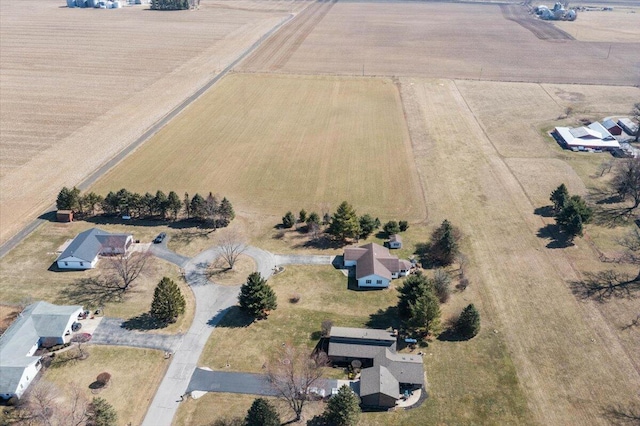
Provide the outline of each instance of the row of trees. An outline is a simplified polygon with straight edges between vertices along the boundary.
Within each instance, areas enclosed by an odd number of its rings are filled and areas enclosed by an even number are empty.
[[[125,215],[138,218],[155,218],[177,220],[183,212],[185,218],[201,221],[214,228],[225,227],[235,218],[235,212],[231,203],[225,196],[222,199],[210,192],[206,198],[197,193],[191,198],[187,192],[182,200],[175,191],[171,191],[167,194],[159,190],[154,195],[148,192],[143,195],[129,191],[124,188],[116,192],[110,191],[105,198],[93,192],[82,194],[79,189],[63,187],[57,197],[56,203],[58,210],[72,210],[81,216],[93,215],[100,211],[108,215]]]
[[[553,204],[554,217],[561,232],[567,235],[568,239],[571,240],[577,236],[582,236],[584,225],[590,222],[593,216],[593,211],[579,195],[575,195],[571,196],[566,188],[565,184],[562,184],[552,192],[550,198]]]
[[[151,10],[189,10],[192,6],[192,2],[189,0],[151,0]]]

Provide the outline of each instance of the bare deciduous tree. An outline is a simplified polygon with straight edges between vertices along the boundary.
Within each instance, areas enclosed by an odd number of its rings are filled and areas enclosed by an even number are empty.
[[[635,209],[640,205],[640,158],[628,158],[621,162],[614,172],[614,175],[611,182],[614,190],[622,200],[626,200],[630,198],[633,202],[633,206],[628,209],[631,211]]]
[[[109,256],[107,260],[108,266],[112,273],[112,279],[108,279],[104,280],[104,285],[112,288],[116,291],[125,292],[130,289],[137,278],[146,270],[147,262],[151,255],[149,251],[143,253],[138,252],[127,254],[118,254],[113,256]]]
[[[61,403],[58,398],[59,391],[52,383],[41,380],[31,388],[27,396],[26,402],[18,408],[19,413],[18,415],[17,424],[30,425],[61,426],[85,426],[89,417],[89,403],[83,392],[77,384],[72,384],[67,398]]]
[[[268,363],[267,370],[268,379],[278,398],[285,402],[295,414],[295,421],[299,421],[306,403],[310,400],[309,389],[321,381],[323,367],[328,363],[326,354],[321,352],[310,354],[289,344],[284,344],[273,359]]]
[[[635,142],[638,142],[640,138],[640,102],[636,103],[635,103],[631,111],[631,116],[638,122],[638,126],[636,130],[635,138]]]
[[[85,359],[89,356],[85,349],[85,344],[90,341],[91,335],[87,333],[80,333],[75,335],[69,340],[73,343],[76,343],[78,350],[78,359]]]
[[[640,289],[640,281],[623,273],[612,270],[608,270],[595,273],[585,273],[585,279],[571,283],[572,291],[577,295],[583,298],[590,298],[598,301],[603,302],[612,298],[633,298]]]
[[[237,230],[228,230],[221,233],[218,239],[218,244],[220,251],[220,256],[228,265],[230,269],[233,269],[238,257],[247,250],[247,246],[245,238]]]

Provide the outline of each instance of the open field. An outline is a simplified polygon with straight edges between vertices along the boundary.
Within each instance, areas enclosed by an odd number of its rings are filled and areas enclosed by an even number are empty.
[[[628,43],[637,43],[640,38],[640,8],[623,7],[619,8],[615,7],[613,11],[593,11],[579,12],[578,17],[576,21],[570,22],[562,21],[554,22],[554,25],[572,35],[575,39],[585,42],[605,42]]]
[[[179,117],[101,179],[92,189],[103,194],[124,187],[137,192],[153,191],[170,181],[172,189],[179,193],[218,193],[229,198],[238,212],[281,215],[288,210],[297,211],[304,206],[309,211],[321,211],[324,204],[332,212],[341,201],[348,200],[361,211],[382,217],[401,217],[407,220],[423,220],[426,214],[397,89],[391,80],[323,77],[295,77],[233,74],[226,78],[192,105]]]
[[[116,410],[118,414],[118,425],[140,425],[152,397],[165,372],[168,362],[164,358],[162,352],[153,350],[102,346],[90,346],[88,350],[91,355],[85,360],[46,370],[42,376],[42,380],[54,383],[61,391],[62,395],[66,397],[71,385],[76,383],[86,394],[87,398],[98,396],[107,400]],[[97,394],[93,395],[89,387],[96,379],[97,375],[105,371],[110,373],[112,378],[108,386]]]
[[[2,63],[0,67],[0,126],[2,130],[0,141],[0,241],[5,241],[30,219],[52,203],[56,193],[63,185],[76,185],[102,164],[132,142],[154,123],[178,105],[288,15],[290,11],[307,5],[304,1],[239,2],[243,6],[260,4],[260,9],[253,11],[223,7],[203,1],[198,11],[154,12],[139,6],[114,10],[70,9],[62,6],[65,2],[28,0],[21,2],[3,2],[0,6]],[[234,1],[226,1],[226,5],[233,7]]]
[[[65,294],[65,290],[73,289],[73,283],[81,278],[96,277],[105,271],[108,265],[106,259],[101,259],[96,269],[84,271],[64,271],[60,272],[50,269],[57,257],[56,250],[68,239],[72,239],[77,233],[97,225],[87,222],[74,222],[69,224],[49,223],[41,227],[0,261],[0,301],[7,303],[17,303],[26,304],[39,300],[60,304],[74,304]],[[148,261],[148,268],[134,284],[134,288],[129,291],[122,302],[108,303],[104,308],[104,315],[111,317],[117,317],[127,319],[147,312],[150,308],[155,287],[163,276],[171,277],[180,287],[187,302],[186,314],[180,317],[177,322],[158,331],[164,333],[188,328],[192,320],[195,304],[193,294],[186,284],[179,276],[179,271],[177,267],[164,261],[151,257]],[[148,242],[159,232],[157,228],[99,224],[98,227],[109,232],[130,232],[143,242]]]
[[[396,323],[395,314],[386,310],[397,303],[397,287],[402,281],[394,281],[391,289],[380,291],[353,291],[347,289],[344,275],[328,266],[289,266],[283,273],[272,278],[269,282],[277,293],[279,306],[266,320],[249,324],[238,310],[232,310],[214,331],[198,364],[215,369],[229,369],[233,371],[263,372],[262,366],[284,340],[312,349],[318,341],[321,321],[331,319],[335,325],[386,328]],[[493,324],[488,318],[483,324],[483,332],[476,338],[468,342],[433,342],[423,349],[430,397],[420,408],[392,413],[369,413],[362,416],[361,425],[414,424],[453,424],[464,420],[470,423],[529,424],[530,415],[513,366],[501,336],[492,332]],[[233,405],[232,411],[216,412],[210,404],[225,400],[223,395],[208,395],[200,400],[190,401],[179,409],[176,424],[205,424],[213,415],[217,418],[248,409],[253,398],[241,397],[242,406]],[[450,301],[443,307],[443,320],[458,312],[470,302],[478,302],[477,289],[470,287],[467,291],[453,295]],[[288,301],[292,294],[300,294],[300,301],[294,305]],[[339,371],[330,371],[331,376],[340,377]]]
[[[498,5],[482,5],[429,2],[339,2],[332,6],[327,15],[310,30],[297,32],[298,42],[293,44],[286,63],[275,64],[270,60],[282,47],[272,39],[241,64],[240,69],[248,71],[279,71],[292,73],[413,76],[510,81],[635,85],[640,82],[640,41],[626,43],[558,41],[541,40],[531,32],[514,21],[505,19]],[[608,59],[606,59],[610,44],[612,48]]]
[[[616,309],[578,301],[568,288],[568,281],[580,279],[580,267],[574,268],[573,258],[583,257],[593,264],[598,262],[586,243],[579,240],[576,247],[561,250],[545,247],[548,241],[536,237],[537,231],[549,221],[532,213],[542,197],[530,179],[547,181],[551,190],[566,168],[555,166],[556,158],[548,165],[563,172],[550,174],[512,173],[509,166],[522,168],[523,164],[504,162],[499,139],[507,139],[514,129],[534,125],[536,118],[499,124],[483,121],[493,116],[478,100],[492,103],[497,110],[517,109],[518,101],[531,97],[532,87],[522,86],[515,92],[510,84],[494,85],[485,92],[487,83],[456,82],[406,79],[402,81],[402,93],[413,138],[415,152],[420,153],[417,160],[429,198],[430,220],[437,222],[447,217],[469,237],[471,257],[480,295],[489,317],[496,323],[496,329],[504,336],[535,421],[542,424],[606,424],[601,413],[612,404],[631,404],[640,390],[638,350],[638,342],[612,327],[607,317]],[[541,157],[555,157],[553,151],[545,150],[542,135],[536,138],[514,139],[519,143],[539,143]],[[552,120],[557,106],[553,102],[547,119]],[[625,308],[638,307],[638,302],[625,302]],[[527,197],[526,188],[533,188],[534,198]],[[519,98],[510,103],[504,97]],[[621,305],[612,300],[613,307]]]

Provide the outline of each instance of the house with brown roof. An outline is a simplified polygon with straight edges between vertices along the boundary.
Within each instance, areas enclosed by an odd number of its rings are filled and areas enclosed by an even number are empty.
[[[346,248],[344,254],[344,267],[355,267],[355,275],[359,288],[387,288],[391,280],[408,275],[411,268],[411,263],[406,260],[400,260],[395,256],[391,255],[388,249],[375,243],[370,243],[362,246]]]
[[[401,353],[396,352],[397,335],[386,330],[339,327],[332,327],[330,332],[328,354],[329,359],[334,363],[345,364],[350,364],[355,360],[359,361],[362,368],[359,384],[359,395],[363,405],[387,409],[393,408],[403,395],[422,388],[425,383],[423,360],[421,356]]]

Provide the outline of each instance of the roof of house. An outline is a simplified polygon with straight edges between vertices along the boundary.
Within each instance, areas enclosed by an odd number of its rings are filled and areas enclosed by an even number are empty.
[[[374,359],[374,365],[381,365],[387,368],[399,383],[406,383],[424,385],[424,370],[422,356],[398,353],[385,349],[384,351],[380,351]]]
[[[384,341],[394,342],[398,339],[389,330],[345,327],[332,326],[330,332],[330,337],[337,337],[353,339],[379,340]]]
[[[63,337],[71,317],[76,316],[83,306],[60,306],[41,301],[27,306],[0,338],[0,393],[14,393],[25,368],[37,361],[40,357],[27,355],[42,337]]]
[[[555,130],[558,135],[563,139],[568,146],[580,146],[600,148],[618,148],[620,147],[619,143],[603,126],[598,123],[593,123],[587,127],[583,127],[571,129],[566,127],[556,127]],[[600,131],[595,129],[605,130],[606,134]]]
[[[613,128],[620,128],[616,122],[614,120],[610,119],[607,119],[602,122],[603,126],[608,130],[612,129]]]
[[[402,237],[398,234],[392,234],[389,239],[390,242],[398,242],[402,244]]]
[[[396,399],[400,398],[399,389],[399,383],[386,367],[379,365],[375,365],[372,367],[363,369],[361,373],[360,384],[360,397],[381,393]]]
[[[116,248],[123,247],[130,234],[111,234],[98,228],[92,228],[78,234],[74,239],[59,256],[57,260],[62,260],[71,257],[77,258],[91,263],[101,251],[103,247],[112,247]]]
[[[391,254],[388,249],[378,244],[372,243],[354,248],[346,248],[344,256],[345,261],[356,261],[356,277],[357,279],[372,275],[376,275],[391,280],[392,278],[392,273],[398,273],[401,269],[399,259]]]

